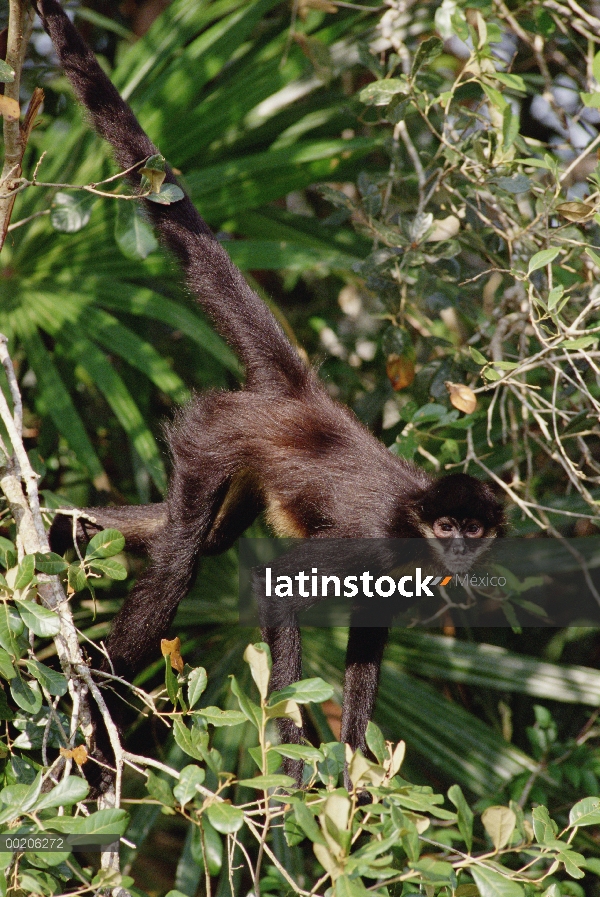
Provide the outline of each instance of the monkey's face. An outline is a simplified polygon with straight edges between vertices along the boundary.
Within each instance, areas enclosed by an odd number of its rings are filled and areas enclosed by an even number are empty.
[[[431,533],[434,551],[443,562],[449,573],[464,573],[470,569],[479,555],[489,547],[489,539],[494,537],[496,533],[494,528],[488,528],[479,520],[472,517],[460,519],[449,516],[443,516],[435,519],[431,527]]]

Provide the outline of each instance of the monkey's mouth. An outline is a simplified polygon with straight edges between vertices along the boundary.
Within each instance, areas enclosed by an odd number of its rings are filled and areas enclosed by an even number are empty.
[[[445,564],[446,572],[450,574],[465,574],[471,570],[473,563],[473,559],[468,556],[457,557],[445,556],[444,560]]]

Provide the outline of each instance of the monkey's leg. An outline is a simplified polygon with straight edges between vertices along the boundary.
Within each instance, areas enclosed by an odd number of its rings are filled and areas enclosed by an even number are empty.
[[[126,539],[125,549],[136,552],[147,552],[150,540],[167,521],[167,506],[165,502],[147,505],[134,505],[130,506],[78,509],[83,516],[77,518],[75,525],[77,544],[85,544],[98,532],[104,529],[114,528],[120,531]],[[73,547],[74,518],[72,514],[63,514],[58,511],[55,516],[49,532],[51,550],[61,554]]]
[[[360,749],[363,753],[367,752],[365,733],[367,725],[372,715],[376,698],[383,651],[387,641],[389,629],[385,627],[369,627],[360,625],[361,620],[372,616],[361,610],[353,615],[347,650],[343,697],[341,741],[350,745],[353,751]],[[346,768],[344,778],[347,789],[352,787]]]
[[[151,658],[160,656],[160,639],[166,636],[180,601],[187,593],[202,555],[226,550],[254,518],[260,509],[260,500],[248,485],[240,487],[243,459],[240,453],[243,440],[231,438],[235,420],[230,413],[235,406],[223,396],[208,395],[201,398],[182,415],[172,439],[174,465],[167,502],[167,518],[164,527],[156,532],[149,544],[150,564],[130,594],[113,623],[107,646],[110,662],[104,661],[103,670],[130,680]],[[112,754],[104,727],[95,713],[96,739],[99,757],[110,758]],[[122,703],[107,692],[107,701],[117,724],[121,725]],[[224,428],[230,438],[225,437],[219,427],[225,417],[231,418]],[[105,780],[98,784],[102,791],[111,779]],[[213,415],[211,411],[220,412],[220,420]]]
[[[300,628],[292,623],[287,626],[263,627],[261,631],[263,639],[270,647],[273,665],[270,682],[270,692],[279,690],[298,681],[302,678],[302,654]],[[290,719],[278,719],[277,723],[281,743],[288,744],[299,744],[304,742],[305,738],[304,727],[300,728]],[[295,778],[297,783],[301,785],[304,765],[302,761],[293,760],[289,758],[283,758],[283,770],[285,774]]]

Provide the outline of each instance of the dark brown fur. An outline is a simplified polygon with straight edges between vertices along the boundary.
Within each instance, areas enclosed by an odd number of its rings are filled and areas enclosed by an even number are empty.
[[[263,508],[276,535],[348,538],[406,538],[423,536],[430,509],[439,504],[457,516],[451,496],[457,495],[460,513],[481,520],[488,534],[502,525],[502,511],[489,488],[467,475],[455,475],[436,484],[425,472],[391,454],[344,407],[334,402],[288,341],[271,313],[248,285],[187,198],[166,207],[145,201],[146,210],[165,246],[179,258],[189,288],[243,362],[246,373],[245,387],[236,393],[214,392],[201,395],[180,413],[168,432],[174,470],[163,505],[116,509],[89,509],[101,527],[115,526],[125,533],[129,547],[148,549],[152,561],[114,621],[107,647],[116,672],[128,678],[159,653],[159,640],[166,635],[178,604],[188,591],[200,556],[227,550]],[[64,70],[97,131],[112,144],[119,163],[125,170],[157,152],[56,1],[39,0],[38,8]],[[365,729],[373,709],[387,628],[366,627],[358,616],[349,636],[341,739],[365,751]],[[271,646],[273,661],[272,688],[280,688],[301,677],[300,633],[294,619],[288,627],[267,627],[262,634]],[[58,517],[52,531],[53,548],[62,550],[70,543],[71,521]],[[304,733],[289,721],[282,721],[281,734],[285,741],[300,742]],[[79,536],[87,539],[94,530],[90,524],[79,523]],[[287,770],[300,777],[302,767],[289,763]],[[169,168],[166,181],[176,182]]]

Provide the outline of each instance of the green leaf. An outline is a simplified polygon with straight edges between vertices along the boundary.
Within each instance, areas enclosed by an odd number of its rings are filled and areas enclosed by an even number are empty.
[[[254,645],[248,645],[244,653],[244,660],[249,664],[251,673],[262,700],[266,699],[268,693],[268,689],[271,670],[271,656],[270,651],[267,645],[263,643],[258,643]]]
[[[38,571],[50,575],[56,575],[66,570],[68,565],[61,556],[53,552],[46,553],[35,553],[35,566]]]
[[[34,715],[41,709],[42,703],[42,695],[37,682],[26,682],[18,675],[10,680],[10,689],[12,697],[17,705],[28,714]]]
[[[115,240],[121,251],[126,258],[133,260],[143,260],[158,248],[158,242],[151,227],[142,217],[140,212],[132,201],[117,201],[117,214],[115,224]]]
[[[167,205],[177,202],[184,198],[185,195],[182,189],[178,186],[171,183],[161,185],[160,193],[152,193],[146,197],[147,200],[157,203]]]
[[[492,368],[488,367],[482,371],[482,376],[486,379],[490,381],[497,381],[501,379],[501,375],[496,371]]]
[[[93,206],[97,199],[93,194],[82,192],[75,194],[71,194],[63,192],[57,192],[53,200],[50,217],[51,224],[56,231],[67,233],[74,233],[79,231],[89,222]]]
[[[580,95],[582,101],[586,107],[596,109],[600,108],[600,91],[596,91],[592,92],[581,92]]]
[[[13,69],[2,59],[0,59],[0,82],[6,83],[10,83],[14,82],[15,74]]]
[[[197,787],[203,784],[205,777],[205,772],[203,768],[193,764],[185,767],[181,770],[179,779],[173,788],[173,794],[182,807],[191,800],[198,794]]]
[[[17,674],[12,662],[10,654],[4,649],[0,647],[0,676],[8,680],[14,678]]]
[[[242,691],[235,677],[231,675],[231,689],[238,701],[241,710],[245,716],[256,728],[260,730],[262,723],[262,719],[261,708],[250,700]]]
[[[37,802],[41,789],[42,784],[41,773],[39,773],[30,785],[20,784],[11,785],[3,788],[0,794],[0,800],[7,808],[0,812],[0,824],[3,824],[29,811]]]
[[[25,661],[26,666],[30,674],[36,678],[49,694],[56,696],[61,696],[67,693],[67,683],[65,675],[52,669],[35,659],[30,659]]]
[[[368,105],[383,106],[388,105],[395,95],[402,94],[407,94],[410,89],[406,80],[393,78],[377,81],[368,85],[360,91],[359,98],[362,102]]]
[[[52,637],[58,634],[60,630],[60,619],[56,613],[38,604],[33,600],[19,600],[14,603],[23,621],[29,630],[41,637]]]
[[[505,86],[513,90],[527,94],[527,87],[522,77],[511,73],[495,72],[493,78]]]
[[[319,677],[305,679],[272,693],[269,698],[269,705],[271,706],[285,700],[293,700],[300,704],[315,703],[320,703],[332,698],[334,692],[332,686]]]
[[[293,744],[279,744],[272,747],[272,750],[284,757],[301,760],[312,763],[320,762],[324,761],[325,757],[323,751],[309,745]]]
[[[15,608],[3,600],[0,604],[0,646],[12,657],[16,658],[20,657],[21,652],[17,643],[16,638],[23,630],[23,623]]]
[[[467,851],[470,853],[472,849],[473,837],[473,826],[474,816],[465,798],[461,788],[458,784],[453,784],[448,791],[448,797],[456,808],[458,816],[458,827],[467,847]]]
[[[510,808],[503,806],[491,806],[485,809],[481,818],[485,829],[489,836],[496,850],[500,850],[508,844],[516,827],[516,815]]]
[[[494,182],[504,191],[513,194],[518,194],[526,192],[531,188],[531,182],[529,178],[524,175],[519,174],[512,177],[497,177]],[[509,107],[507,107],[507,112]]]
[[[585,251],[596,265],[600,268],[600,255],[593,251],[590,247],[586,247]]]
[[[158,489],[162,491],[166,486],[166,478],[163,461],[155,439],[148,427],[141,412],[121,378],[113,368],[104,354],[89,340],[78,337],[76,331],[72,334],[68,329],[64,336],[65,341],[69,341],[72,355],[102,393],[122,426],[131,440],[143,463]]]
[[[28,359],[34,369],[37,380],[37,405],[41,412],[47,413],[81,464],[85,466],[93,478],[101,478],[104,472],[101,464],[83,425],[81,418],[71,398],[60,377],[51,355],[46,348],[37,330],[30,328],[27,333],[21,333],[21,338]]]
[[[86,816],[70,817],[62,816],[43,820],[46,827],[52,830],[75,834],[101,835],[114,834],[118,837],[126,832],[129,821],[129,814],[123,809],[103,809]]]
[[[146,787],[149,794],[165,806],[170,807],[174,807],[176,803],[171,787],[167,781],[149,770],[147,776]]]
[[[244,816],[242,810],[226,802],[216,802],[207,806],[206,813],[208,818],[214,829],[222,834],[232,834],[240,830],[244,822]]]
[[[314,843],[325,844],[325,840],[311,810],[302,801],[294,801],[293,805],[294,815],[298,824],[306,836]]]
[[[121,533],[115,529],[106,529],[96,534],[90,541],[87,547],[85,555],[85,559],[89,561],[93,558],[110,558],[122,552],[125,546],[125,539]]]
[[[557,247],[553,247],[548,249],[540,251],[534,254],[529,261],[528,274],[530,274],[537,270],[542,268],[553,262],[560,253],[560,249]]]
[[[240,711],[230,710],[221,710],[219,707],[209,706],[203,708],[199,713],[206,722],[216,727],[231,726],[238,725],[246,722],[246,715]]]
[[[272,788],[293,788],[296,784],[295,779],[290,776],[282,774],[273,774],[269,775],[262,775],[249,779],[243,779],[239,781],[240,785],[256,789],[265,790]]]
[[[598,337],[590,335],[571,340],[566,340],[560,344],[560,347],[564,349],[576,350],[586,348],[596,344]]]
[[[94,571],[99,571],[110,578],[117,581],[125,580],[127,577],[127,570],[121,563],[113,559],[100,560],[94,559],[90,559],[90,565]]]
[[[443,52],[443,42],[437,37],[431,37],[420,43],[415,54],[411,70],[411,78],[414,78],[422,66],[429,63]]]
[[[588,797],[579,801],[572,807],[569,817],[569,826],[578,826],[595,825],[600,824],[600,798],[596,797]]]
[[[534,808],[532,812],[532,819],[535,837],[538,843],[545,845],[554,841],[558,830],[558,825],[551,818],[546,807],[540,805]]]
[[[548,310],[551,311],[554,309],[562,297],[564,293],[564,288],[562,285],[558,285],[551,290],[548,296]]]
[[[487,84],[482,82],[481,86],[491,105],[497,109],[503,114],[507,108],[508,104],[501,92]]]
[[[68,776],[63,779],[49,792],[42,795],[35,807],[36,811],[52,807],[67,806],[71,806],[76,803],[85,799],[89,792],[89,787],[85,779],[75,776]]]
[[[479,890],[481,897],[524,897],[525,892],[520,884],[505,877],[487,867],[481,865],[469,867],[469,871],[473,878]]]
[[[76,592],[82,591],[87,585],[87,578],[84,571],[78,561],[77,563],[69,565],[67,577],[69,586]]]
[[[112,284],[103,281],[95,285],[98,300],[105,307],[136,316],[161,322],[175,330],[179,330],[187,337],[231,372],[239,375],[241,367],[234,353],[195,310],[178,304],[164,296],[160,296],[138,287],[132,289],[130,285],[122,284],[118,297],[114,295]]]
[[[207,674],[205,669],[201,667],[190,671],[188,678],[188,706],[190,710],[194,707],[207,687]]]
[[[366,734],[366,739],[367,745],[377,761],[381,764],[387,755],[385,743],[381,729],[374,723],[370,720],[367,725]]]
[[[179,688],[177,678],[171,664],[171,660],[170,656],[164,656],[165,666],[165,682],[167,693],[172,704],[176,707],[178,702]]]
[[[487,360],[479,350],[472,346],[469,347],[471,356],[476,363],[482,365],[487,365]]]
[[[14,584],[14,590],[24,590],[33,578],[35,569],[35,563],[36,559],[34,555],[25,555],[20,563]]]
[[[208,733],[194,728],[189,730],[181,718],[176,718],[173,723],[173,732],[175,741],[180,748],[188,755],[197,760],[205,762],[208,745]]]

